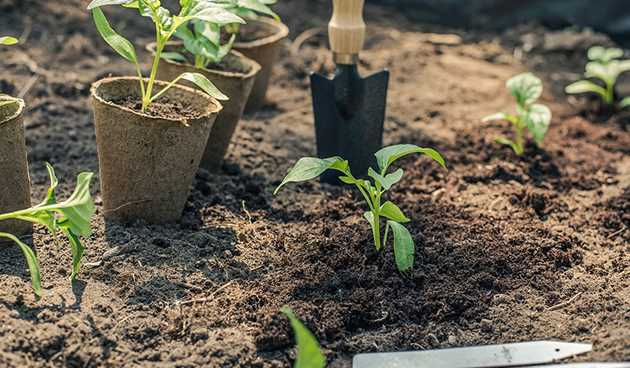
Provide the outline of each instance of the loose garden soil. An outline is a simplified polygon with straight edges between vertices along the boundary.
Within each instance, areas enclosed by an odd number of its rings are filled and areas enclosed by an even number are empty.
[[[35,303],[23,257],[17,246],[0,248],[0,367],[72,366],[288,367],[295,352],[289,325],[278,309],[288,304],[319,337],[332,367],[350,367],[353,354],[361,352],[422,349],[546,339],[594,343],[594,352],[579,359],[608,361],[630,359],[630,134],[622,116],[598,123],[583,117],[576,101],[563,95],[562,87],[582,73],[585,49],[603,37],[597,34],[565,50],[548,40],[565,34],[527,25],[499,35],[459,32],[460,37],[439,37],[425,32],[451,33],[456,31],[411,23],[389,9],[368,5],[369,33],[362,68],[367,72],[389,67],[391,74],[385,143],[411,143],[438,148],[448,160],[448,172],[424,157],[405,159],[400,164],[407,174],[390,195],[413,221],[408,225],[417,245],[416,269],[407,276],[397,273],[391,250],[379,255],[373,248],[369,227],[362,218],[363,203],[350,191],[313,182],[288,186],[275,198],[271,193],[297,158],[315,153],[308,71],[331,72],[333,65],[323,34],[310,38],[300,49],[285,47],[273,79],[266,108],[242,120],[221,175],[199,171],[181,223],[158,227],[139,222],[123,225],[103,221],[97,183],[94,188],[98,210],[79,281],[69,284],[70,248],[37,228],[33,239],[43,270],[44,299]],[[25,31],[28,47],[2,49],[0,87],[13,95],[25,90],[27,132],[34,201],[42,199],[48,185],[43,161],[54,164],[66,195],[72,190],[77,172],[87,170],[98,172],[93,120],[88,101],[90,83],[106,75],[133,75],[132,67],[114,55],[98,37],[87,13],[79,10],[79,1],[38,2],[25,9],[3,0],[0,33]],[[555,115],[543,148],[529,147],[522,159],[492,141],[495,135],[508,132],[508,126],[499,122],[481,123],[482,117],[514,105],[503,85],[508,78],[529,69],[545,79],[544,101]],[[307,29],[327,24],[328,1],[285,1],[278,10],[292,30],[291,40]],[[141,44],[151,41],[150,27],[137,29],[129,11],[116,12],[112,25]]]

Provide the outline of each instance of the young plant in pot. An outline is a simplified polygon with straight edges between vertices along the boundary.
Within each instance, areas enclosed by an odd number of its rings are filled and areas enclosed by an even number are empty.
[[[412,221],[401,210],[397,205],[390,201],[383,201],[383,195],[402,179],[404,173],[402,168],[389,173],[390,166],[396,161],[404,157],[415,153],[427,155],[443,167],[447,167],[443,158],[435,149],[419,147],[411,144],[402,144],[383,148],[375,153],[378,171],[370,167],[367,174],[373,181],[356,178],[351,172],[349,162],[340,157],[334,157],[323,159],[308,157],[300,159],[289,172],[275,191],[274,195],[287,184],[293,182],[302,182],[314,179],[329,170],[336,172],[341,182],[354,186],[363,197],[367,203],[369,210],[363,213],[363,217],[371,226],[375,249],[380,252],[387,245],[391,228],[393,239],[393,246],[396,264],[399,271],[404,272],[411,270],[414,263],[415,245],[410,233],[403,224]]]
[[[6,213],[0,212],[0,229],[2,229],[2,224],[9,221],[17,221],[28,224],[38,224],[44,226],[53,236],[57,240],[56,236],[60,231],[68,240],[72,255],[71,280],[75,279],[80,270],[80,265],[85,249],[81,242],[80,237],[91,236],[91,226],[90,222],[95,210],[92,198],[90,194],[90,184],[93,174],[86,172],[78,175],[76,187],[72,195],[62,202],[57,201],[56,192],[58,181],[54,169],[50,164],[46,164],[50,180],[50,185],[45,198],[40,204],[29,208],[24,208]],[[25,256],[30,273],[32,286],[37,299],[42,296],[41,273],[37,256],[31,247],[19,239],[19,234],[10,231],[0,230],[0,238],[15,242],[20,248]]]
[[[585,79],[577,81],[569,85],[565,88],[565,92],[569,94],[590,94],[598,97],[599,104],[597,112],[606,119],[618,109],[623,109],[630,106],[630,97],[618,100],[615,90],[617,80],[620,75],[630,70],[630,60],[619,60],[624,54],[623,50],[616,48],[605,48],[601,46],[594,46],[588,50],[587,56],[589,61],[586,65],[584,75]]]
[[[94,0],[87,8],[91,10],[97,28],[104,40],[123,58],[133,63],[137,72],[138,77],[108,78],[96,82],[92,87],[92,102],[94,110],[102,196],[105,217],[122,221],[141,219],[151,223],[175,222],[180,218],[190,190],[190,185],[197,170],[213,124],[222,107],[216,99],[227,100],[227,96],[220,92],[202,73],[185,72],[168,83],[157,80],[161,58],[168,42],[180,27],[185,27],[190,21],[199,20],[210,22],[239,22],[243,20],[227,10],[205,0],[180,0],[181,9],[178,15],[172,15],[168,9],[161,7],[159,0]],[[149,78],[143,77],[133,44],[112,29],[101,8],[107,5],[118,5],[132,9],[153,22],[156,34],[155,51]],[[202,91],[177,84],[182,79],[199,87]]]
[[[0,91],[0,213],[13,211],[31,206],[30,184],[23,115],[25,105],[23,100],[6,95]],[[14,220],[0,222],[0,232],[10,233],[21,237],[28,234],[33,230],[30,223]],[[18,39],[4,35],[0,40],[0,46],[14,45],[18,43]]]
[[[226,27],[228,33],[237,35],[234,45],[235,49],[255,61],[261,66],[261,70],[256,80],[245,109],[246,112],[255,112],[264,106],[271,75],[282,46],[282,42],[289,34],[289,28],[281,22],[279,16],[269,7],[277,2],[276,0],[215,0],[216,3],[220,4],[246,20],[247,24],[232,23]]]
[[[200,166],[205,169],[211,171],[219,170],[231,140],[242,114],[260,68],[256,62],[233,50],[232,47],[236,36],[232,35],[228,42],[222,43],[221,32],[226,23],[198,20],[193,20],[189,26],[181,26],[174,35],[182,41],[168,44],[160,62],[158,75],[159,79],[170,80],[175,78],[183,73],[194,72],[202,74],[215,84],[226,95],[231,99],[223,103],[223,108],[216,120],[209,137]],[[153,43],[148,46],[149,51],[155,54],[157,44]]]
[[[526,132],[529,131],[537,145],[541,145],[548,130],[550,125],[552,115],[550,109],[546,106],[537,102],[543,91],[543,85],[541,80],[531,73],[523,73],[512,78],[507,81],[506,86],[516,100],[517,105],[515,114],[501,112],[483,118],[483,122],[498,120],[504,120],[510,122],[513,128],[513,139],[501,136],[495,139],[496,142],[511,147],[515,153],[519,156],[523,155],[525,151],[526,137]]]

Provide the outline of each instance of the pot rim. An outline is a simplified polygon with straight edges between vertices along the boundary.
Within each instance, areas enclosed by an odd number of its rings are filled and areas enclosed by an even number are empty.
[[[246,63],[249,68],[249,71],[245,73],[219,70],[206,68],[197,68],[193,65],[188,63],[183,63],[162,58],[160,61],[179,66],[189,66],[208,73],[224,77],[231,78],[247,79],[255,77],[261,71],[261,66],[255,61],[247,57],[243,54],[237,51],[232,49],[229,54],[233,55]],[[146,50],[148,51],[153,55],[155,55],[155,49],[156,43],[152,42],[146,45]],[[165,44],[168,46],[183,45],[183,42],[179,41],[170,41]]]
[[[1,125],[8,122],[13,120],[18,117],[23,113],[25,107],[25,103],[23,99],[19,98],[14,98],[10,96],[8,96],[9,98],[5,96],[0,96],[0,101],[8,101],[9,99],[13,100],[14,100],[18,103],[18,107],[16,111],[12,114],[5,118],[1,120],[0,121],[0,125]]]
[[[289,28],[283,23],[267,17],[262,16],[257,19],[253,20],[248,20],[248,23],[254,24],[257,23],[264,23],[273,27],[276,29],[276,32],[269,36],[251,41],[243,42],[234,42],[234,48],[241,49],[246,49],[258,47],[268,44],[274,43],[281,40],[289,35]]]
[[[96,99],[100,103],[112,107],[143,117],[144,119],[156,121],[166,121],[189,125],[188,122],[192,120],[198,120],[208,118],[215,114],[218,114],[224,107],[214,98],[193,88],[188,87],[177,84],[171,87],[185,91],[187,93],[196,94],[211,102],[205,106],[205,110],[201,115],[191,119],[187,118],[173,119],[174,118],[152,116],[106,100],[98,94],[98,88],[102,85],[118,81],[135,82],[139,82],[140,77],[133,77],[128,76],[124,77],[109,77],[101,79],[93,83],[90,90],[92,98]],[[169,83],[155,79],[155,85],[161,85],[165,87]],[[144,78],[145,82],[149,80],[148,78]]]

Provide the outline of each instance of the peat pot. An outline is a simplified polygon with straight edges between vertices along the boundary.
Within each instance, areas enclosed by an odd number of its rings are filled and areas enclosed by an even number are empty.
[[[218,69],[210,67],[203,69],[195,68],[193,65],[162,59],[158,69],[158,79],[165,81],[170,81],[185,72],[195,72],[203,74],[223,93],[230,99],[222,102],[223,108],[219,114],[209,136],[200,166],[209,171],[215,172],[219,170],[229,146],[230,142],[240,120],[257,75],[260,70],[260,65],[238,52],[231,51],[223,60]],[[168,48],[181,48],[181,43],[169,43]],[[154,52],[156,44],[149,44],[148,51]],[[183,81],[182,84],[194,87],[190,82]]]
[[[30,181],[29,177],[23,118],[24,103],[21,99],[14,102],[0,106],[0,213],[6,213],[31,207],[30,194]],[[32,231],[32,224],[22,221],[9,220],[0,222],[0,232],[6,232],[18,236],[26,235]],[[0,104],[8,100],[0,97]]]
[[[153,103],[147,113],[140,113],[136,102],[141,99],[139,79],[132,77],[102,79],[92,85],[91,93],[95,123],[101,187],[105,218],[121,221],[144,220],[150,223],[167,223],[179,220],[188,197],[191,183],[199,165],[210,131],[218,113],[222,107],[217,101],[195,89],[183,86],[175,86],[167,91],[161,98]],[[166,87],[166,83],[156,81],[156,91]]]
[[[289,30],[287,26],[270,18],[261,17],[256,20],[248,20],[248,24],[241,25],[239,39],[234,44],[234,48],[255,61],[261,66],[261,70],[257,77],[245,109],[246,112],[251,112],[259,110],[264,104],[271,75],[276,61],[282,46],[282,41],[289,35]]]

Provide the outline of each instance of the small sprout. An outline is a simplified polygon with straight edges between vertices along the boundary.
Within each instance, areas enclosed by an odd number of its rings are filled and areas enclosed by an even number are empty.
[[[0,107],[1,107],[16,103],[20,100],[1,93],[1,90],[0,92]],[[9,46],[17,44],[19,42],[16,38],[9,36],[1,36],[0,39],[0,45]]]
[[[135,65],[140,82],[142,98],[141,112],[145,112],[149,105],[158,99],[178,82],[183,79],[193,83],[202,89],[205,93],[219,100],[228,100],[227,96],[222,93],[204,76],[198,73],[183,73],[156,94],[153,90],[158,70],[159,62],[167,43],[180,27],[185,27],[189,22],[197,20],[206,22],[223,24],[234,23],[245,23],[241,18],[212,1],[202,0],[180,0],[181,9],[179,15],[172,15],[169,10],[161,6],[160,0],[94,0],[87,6],[92,13],[95,24],[101,36],[118,54]],[[133,44],[113,30],[101,8],[108,5],[121,5],[126,8],[136,9],[141,16],[148,17],[153,21],[156,33],[156,49],[149,78],[145,83]]]
[[[308,157],[300,159],[289,172],[273,194],[277,194],[286,183],[307,181],[317,177],[328,170],[335,170],[341,173],[339,178],[343,183],[355,186],[368,204],[369,210],[362,215],[371,226],[375,247],[379,252],[387,243],[390,227],[393,233],[393,244],[396,264],[399,271],[404,272],[411,270],[414,262],[415,244],[409,232],[402,224],[411,221],[392,201],[382,201],[383,195],[404,177],[402,168],[388,174],[389,167],[398,159],[414,153],[424,154],[432,158],[445,168],[445,161],[438,152],[430,148],[424,148],[409,144],[404,144],[386,147],[375,153],[379,171],[369,168],[368,175],[373,181],[355,178],[350,171],[349,162],[340,157],[334,157],[323,159]],[[384,235],[381,241],[381,217],[385,218],[385,228]]]
[[[599,96],[605,105],[610,106],[614,105],[615,101],[615,85],[618,78],[621,74],[630,70],[630,60],[616,60],[623,56],[623,50],[616,48],[606,48],[599,46],[595,46],[588,50],[588,57],[589,61],[586,66],[584,75],[586,79],[575,82],[565,88],[565,93],[572,94],[593,93]],[[626,98],[620,102],[619,107],[623,108],[630,105],[630,101]]]
[[[72,195],[65,202],[57,202],[55,190],[59,184],[52,165],[46,163],[47,168],[50,179],[50,186],[43,202],[31,208],[0,215],[0,221],[9,220],[20,220],[43,225],[56,238],[56,233],[61,232],[68,238],[72,254],[71,280],[74,281],[80,270],[80,264],[85,249],[81,242],[79,237],[86,237],[91,235],[91,227],[90,220],[95,211],[94,205],[90,192],[90,184],[93,173],[79,173],[77,181],[77,185]],[[18,244],[26,258],[30,273],[32,286],[37,299],[41,298],[42,293],[40,268],[36,255],[32,249],[12,234],[0,232],[0,236],[11,240]]]
[[[294,368],[324,368],[326,365],[326,359],[321,350],[320,345],[315,337],[303,324],[288,307],[284,307],[280,311],[285,314],[290,321],[295,337],[298,348],[298,355],[294,364]]]
[[[506,85],[516,100],[517,106],[517,114],[499,113],[488,116],[483,119],[484,122],[496,120],[506,120],[512,123],[514,131],[514,140],[503,137],[496,138],[496,142],[502,144],[510,146],[518,156],[524,154],[525,140],[525,130],[527,129],[532,135],[537,145],[541,144],[548,130],[551,119],[551,110],[545,105],[536,103],[542,94],[543,90],[542,81],[534,75],[530,73],[525,73],[516,76],[507,81]]]

